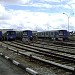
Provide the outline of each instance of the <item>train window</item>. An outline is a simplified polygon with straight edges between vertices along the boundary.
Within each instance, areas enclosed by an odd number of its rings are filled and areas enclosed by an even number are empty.
[[[42,34],[43,36],[43,33]]]
[[[11,35],[15,33],[16,32],[11,32]]]
[[[23,32],[23,35],[27,35],[27,32]]]
[[[10,31],[12,32],[7,32],[8,35],[11,35],[15,34],[15,31]]]
[[[23,32],[23,34],[26,34],[28,32]]]
[[[50,31],[49,34],[50,36]]]
[[[51,32],[51,35],[53,35],[53,32]]]
[[[36,34],[39,36],[42,34],[40,33]]]
[[[44,34],[45,36],[45,31]]]
[[[58,35],[58,32],[55,32],[55,35]]]
[[[48,35],[48,32],[46,32],[46,35]]]

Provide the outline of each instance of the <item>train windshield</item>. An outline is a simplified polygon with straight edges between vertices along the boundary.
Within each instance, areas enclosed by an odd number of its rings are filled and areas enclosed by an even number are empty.
[[[10,31],[12,32],[7,32],[8,35],[14,35],[15,33],[15,31]]]
[[[23,35],[27,35],[27,32],[23,32]]]
[[[65,33],[63,31],[59,31],[59,35],[63,35]]]

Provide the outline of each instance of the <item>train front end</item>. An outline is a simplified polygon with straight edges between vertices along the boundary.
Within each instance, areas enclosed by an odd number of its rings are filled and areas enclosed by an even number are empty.
[[[58,37],[59,35],[58,40],[62,40],[63,41],[68,40],[68,36],[69,34],[67,30],[59,30],[58,33]]]
[[[7,31],[6,36],[7,40],[15,40],[16,38],[16,31]]]
[[[66,30],[59,30],[58,33],[58,37],[59,35],[58,40],[63,41],[68,40],[69,32]]]
[[[28,42],[32,41],[32,31],[28,30],[24,30],[26,31],[23,31],[22,41],[24,42]]]

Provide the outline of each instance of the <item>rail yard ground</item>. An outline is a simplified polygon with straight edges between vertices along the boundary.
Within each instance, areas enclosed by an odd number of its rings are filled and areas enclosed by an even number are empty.
[[[53,66],[56,65],[57,65],[69,68],[69,69],[73,70],[74,68],[73,64],[74,65],[74,60],[72,59],[74,58],[70,59],[71,57],[66,58],[68,56],[68,53],[66,56],[65,54],[65,58],[63,56],[63,58],[64,59],[67,59],[61,62],[62,61],[58,58],[61,58],[62,59],[62,57],[57,56],[56,55],[58,54],[54,54],[58,52],[53,53],[52,51],[53,55],[52,57],[51,51],[53,50],[49,51],[51,50],[47,48],[47,49],[44,47],[51,47],[47,45],[46,45],[36,44],[38,43],[33,43],[29,45],[25,45],[25,44],[14,41],[13,42],[9,42],[5,41],[7,42],[3,41],[5,42],[0,42],[0,46],[1,44],[0,49],[0,53],[2,53],[7,56],[13,59],[14,59],[19,62],[23,64],[23,65],[28,67],[32,69],[38,73],[38,74],[45,75],[71,75],[75,72],[72,72],[68,70],[66,70],[57,66]],[[43,58],[46,62],[46,58],[50,63],[53,63],[51,64],[47,63],[49,64],[47,64],[42,61],[42,62],[31,58],[30,55],[33,57],[36,57],[42,59]],[[57,53],[61,55],[62,53],[62,56],[64,55],[62,52]],[[38,53],[42,50],[47,50],[44,52],[44,51],[40,53]],[[44,53],[46,52],[49,54],[48,57],[45,55],[48,55]],[[68,60],[72,60],[73,62],[69,63],[71,62]],[[40,49],[39,45],[42,47]],[[32,52],[34,51],[38,51],[36,52]],[[60,64],[56,64],[56,62],[58,63]],[[26,56],[27,54],[29,56]],[[21,45],[21,49],[20,47]],[[27,50],[28,48],[28,52]],[[33,51],[31,51],[32,49]],[[63,51],[65,51],[64,49]],[[50,55],[49,53],[50,51]],[[23,55],[21,55],[22,53]],[[24,55],[25,53],[26,55]],[[70,56],[72,56],[71,54]],[[66,66],[65,65],[66,62]],[[22,46],[23,45],[25,46]],[[17,46],[19,47],[16,47]],[[29,47],[26,47],[27,46]],[[37,48],[39,49],[36,49]],[[52,65],[53,64],[55,65]],[[63,65],[64,63],[64,66]]]
[[[6,59],[4,57],[0,56],[0,75],[29,75],[26,71],[13,64]],[[1,48],[0,47],[0,49],[1,49]]]

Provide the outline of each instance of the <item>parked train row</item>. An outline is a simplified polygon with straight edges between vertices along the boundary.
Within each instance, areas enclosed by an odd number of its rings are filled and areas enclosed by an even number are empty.
[[[34,39],[35,41],[35,38],[40,38],[44,39],[44,38],[52,40],[68,40],[69,38],[68,39],[69,35],[69,32],[66,30],[58,30],[50,31],[36,32],[30,30],[18,31],[14,31],[10,30],[8,31],[7,31],[4,33],[3,34],[1,30],[0,33],[0,40],[14,40],[18,39],[24,41],[22,42],[32,41]]]
[[[50,31],[38,32],[37,35],[38,38],[45,38],[48,39],[46,38],[53,40],[68,40],[69,34],[70,33],[66,30],[53,30],[55,31]]]
[[[0,38],[1,42],[3,40],[8,40],[6,41],[10,40],[14,40],[19,39],[25,42],[26,41],[31,41],[32,39],[32,31],[31,30],[19,31],[8,30],[4,33],[3,34],[1,30],[0,33]]]

